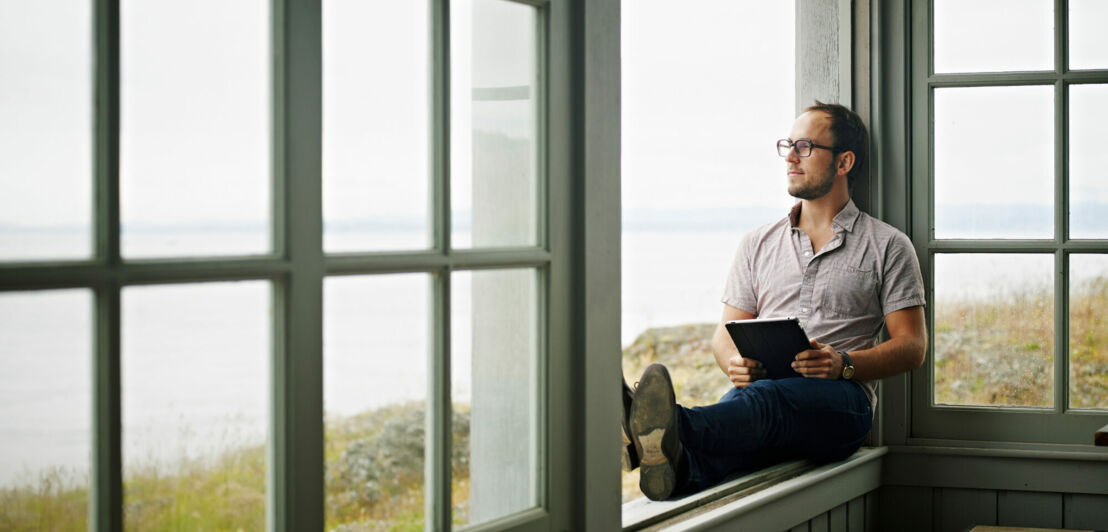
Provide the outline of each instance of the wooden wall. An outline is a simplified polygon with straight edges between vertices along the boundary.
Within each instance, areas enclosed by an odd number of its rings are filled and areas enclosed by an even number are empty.
[[[910,486],[884,486],[878,490],[877,498],[879,530],[954,532],[965,531],[975,525],[983,525],[1092,530],[1108,530],[1108,495],[951,488],[933,488]]]
[[[877,492],[873,492],[852,500],[791,528],[786,532],[869,532],[877,530],[876,526],[878,515],[878,503]]]
[[[1108,531],[1108,495],[1078,494],[905,486],[886,486],[792,527],[784,532],[878,532],[882,531],[925,532],[963,532],[977,525],[1009,526]]]

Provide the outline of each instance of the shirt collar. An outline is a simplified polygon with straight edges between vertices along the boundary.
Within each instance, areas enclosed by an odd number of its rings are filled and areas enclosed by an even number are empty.
[[[856,222],[861,213],[851,198],[848,202],[833,219],[831,224],[851,233]]]
[[[860,214],[860,210],[856,206],[851,198],[846,205],[837,213],[832,222],[832,226],[851,233],[855,224]],[[796,228],[799,222],[799,218],[802,202],[798,201],[794,205],[790,210],[788,218],[792,228]]]

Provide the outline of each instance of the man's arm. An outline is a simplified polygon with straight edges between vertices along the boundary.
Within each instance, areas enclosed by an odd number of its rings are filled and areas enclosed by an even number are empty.
[[[752,359],[742,357],[739,353],[724,325],[727,321],[754,319],[756,315],[729,305],[724,304],[723,316],[712,338],[712,349],[718,366],[736,387],[745,387],[755,380],[765,376],[765,371],[760,362]]]
[[[855,367],[854,379],[863,380],[876,380],[896,375],[920,367],[924,360],[927,348],[927,337],[924,310],[922,305],[899,310],[886,315],[885,320],[890,339],[869,349],[849,352]],[[830,346],[813,340],[813,349],[804,351],[797,355],[794,369],[806,377],[837,379],[841,377],[843,363],[842,356]]]

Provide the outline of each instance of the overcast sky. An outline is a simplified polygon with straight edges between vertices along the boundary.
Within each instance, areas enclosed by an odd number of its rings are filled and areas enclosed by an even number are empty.
[[[786,136],[793,119],[793,2],[744,2],[701,0],[680,5],[658,0],[637,0],[623,4],[623,208],[683,208],[788,205],[782,161],[773,151],[774,140]],[[122,1],[122,185],[124,222],[261,221],[269,215],[269,26],[266,0],[172,2]],[[325,163],[327,216],[337,219],[373,214],[423,214],[427,208],[427,11],[424,2],[324,1]],[[0,224],[45,225],[87,223],[91,215],[91,42],[89,1],[0,1],[0,182]],[[935,94],[937,202],[956,204],[1050,203],[1053,189],[1053,91],[1045,87],[940,89]],[[936,1],[936,69],[952,71],[980,68],[986,60],[1003,68],[1049,69],[1053,54],[1051,1],[1045,0]],[[504,18],[490,42],[517,42],[521,46],[493,48],[463,44],[473,16],[457,16],[454,69],[457,87],[518,83],[519,72],[527,72],[525,15],[472,11],[466,0],[455,2],[455,13]],[[1098,132],[1108,118],[1105,86],[1083,86],[1072,89],[1071,171],[1075,200],[1108,202],[1108,183],[1101,171],[1108,163]],[[1108,19],[1108,2],[1071,0],[1071,62],[1076,66],[1108,66],[1108,37],[1094,22]],[[457,186],[466,191],[465,140],[456,127]],[[465,90],[457,90],[454,101],[457,126],[466,130]],[[479,64],[482,71],[469,80],[473,50],[499,58]],[[468,208],[468,194],[460,193],[454,207]]]

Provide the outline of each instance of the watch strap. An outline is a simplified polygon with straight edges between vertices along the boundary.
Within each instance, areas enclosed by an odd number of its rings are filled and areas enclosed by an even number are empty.
[[[851,379],[853,376],[854,370],[852,358],[850,356],[846,351],[838,351],[842,357],[843,361],[843,366],[841,376],[844,379]]]

